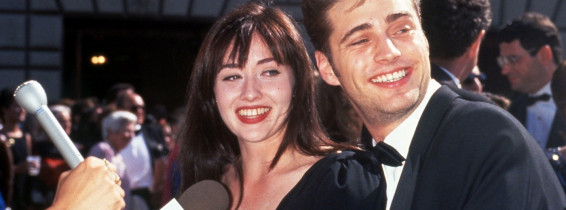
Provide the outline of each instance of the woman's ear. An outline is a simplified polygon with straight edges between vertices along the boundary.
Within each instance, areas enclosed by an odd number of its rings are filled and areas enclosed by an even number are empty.
[[[315,51],[315,56],[318,69],[323,80],[330,85],[336,86],[340,86],[340,82],[337,77],[331,64],[327,57],[323,52],[319,51]]]

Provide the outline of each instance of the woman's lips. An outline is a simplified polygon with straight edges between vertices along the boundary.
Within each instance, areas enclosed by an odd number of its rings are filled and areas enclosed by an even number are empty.
[[[243,123],[250,124],[258,123],[264,120],[269,114],[271,109],[270,107],[262,106],[255,106],[253,107],[243,107],[239,108],[236,110],[236,114],[239,120],[243,122]]]

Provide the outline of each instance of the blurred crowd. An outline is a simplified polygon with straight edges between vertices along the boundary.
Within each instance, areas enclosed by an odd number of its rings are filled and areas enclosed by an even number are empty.
[[[155,105],[150,109],[145,105],[143,97],[130,84],[120,83],[110,88],[105,98],[101,100],[94,97],[79,100],[63,99],[55,103],[50,104],[49,108],[64,130],[84,157],[93,156],[107,160],[117,167],[117,172],[123,181],[121,183],[126,192],[127,209],[155,209],[171,199],[175,195],[180,178],[175,161],[176,151],[176,134],[182,121],[180,110],[173,110],[168,113],[164,105]],[[0,156],[0,182],[3,206],[10,206],[14,209],[45,209],[52,204],[60,174],[70,169],[57,149],[34,117],[18,106],[13,97],[15,87],[2,89],[0,99]]]

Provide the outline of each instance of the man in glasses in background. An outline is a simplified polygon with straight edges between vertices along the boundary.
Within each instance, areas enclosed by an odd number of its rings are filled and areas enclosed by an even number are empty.
[[[502,74],[507,77],[511,85],[511,89],[521,94],[513,99],[511,106],[509,110],[527,129],[543,149],[547,152],[551,149],[566,145],[566,138],[559,133],[566,133],[566,125],[563,118],[556,111],[556,106],[553,101],[550,83],[553,74],[561,62],[562,58],[562,45],[560,35],[556,27],[548,17],[537,13],[529,12],[515,18],[499,32],[498,41],[500,49],[500,55],[497,59],[498,63],[502,69]]]

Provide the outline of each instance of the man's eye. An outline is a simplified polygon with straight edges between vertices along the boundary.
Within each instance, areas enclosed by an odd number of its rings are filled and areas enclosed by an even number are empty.
[[[358,40],[350,44],[350,46],[359,45],[365,43],[369,41],[368,39],[360,39],[362,40]]]
[[[509,56],[508,59],[510,62],[511,63],[516,63],[518,59],[518,57],[516,56]]]
[[[397,33],[406,33],[410,31],[410,29],[408,28],[404,28],[398,31],[400,32]]]
[[[406,25],[404,26],[399,30],[394,34],[396,34],[401,35],[399,34],[404,34],[408,33],[413,29],[410,26]]]

